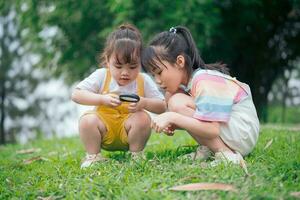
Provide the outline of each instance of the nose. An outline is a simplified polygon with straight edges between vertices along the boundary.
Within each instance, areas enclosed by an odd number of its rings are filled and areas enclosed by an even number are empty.
[[[123,75],[127,76],[129,74],[127,69],[124,69],[121,71],[121,75]]]

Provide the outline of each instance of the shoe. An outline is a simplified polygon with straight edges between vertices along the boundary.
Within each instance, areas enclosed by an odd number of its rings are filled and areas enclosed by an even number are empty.
[[[216,152],[215,155],[215,160],[210,163],[210,166],[213,167],[214,167],[222,163],[228,164],[232,163],[233,164],[240,165],[240,166],[244,164],[245,162],[243,158],[240,153],[237,152],[235,153],[228,151],[222,151],[220,152]]]
[[[194,161],[195,160],[205,160],[209,158],[212,154],[211,150],[206,146],[202,146],[202,145],[198,147],[195,152],[193,152],[189,154],[182,156],[185,158],[190,159]]]
[[[131,159],[135,161],[144,160],[146,160],[146,158],[143,151],[139,151],[141,152],[131,152]]]
[[[103,156],[99,153],[97,154],[86,154],[85,158],[83,160],[81,165],[81,169],[89,167],[94,163],[100,161],[108,160],[106,158],[102,157]]]

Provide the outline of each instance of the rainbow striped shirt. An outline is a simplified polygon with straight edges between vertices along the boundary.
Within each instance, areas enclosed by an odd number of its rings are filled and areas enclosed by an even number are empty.
[[[208,121],[229,122],[230,116],[232,110],[232,106],[237,103],[244,99],[249,93],[247,89],[244,89],[249,86],[238,81],[234,78],[214,70],[208,70],[198,69],[193,75],[192,79],[189,84],[188,88],[192,97],[194,98],[196,106],[196,111],[193,117],[199,120]]]

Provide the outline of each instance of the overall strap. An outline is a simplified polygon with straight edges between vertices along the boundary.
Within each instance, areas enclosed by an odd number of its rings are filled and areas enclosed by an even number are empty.
[[[140,72],[137,78],[137,92],[139,96],[144,97],[144,78],[142,74]]]
[[[106,74],[103,88],[102,93],[105,94],[109,93],[109,88],[111,80],[111,75],[109,69],[107,69],[106,72]]]

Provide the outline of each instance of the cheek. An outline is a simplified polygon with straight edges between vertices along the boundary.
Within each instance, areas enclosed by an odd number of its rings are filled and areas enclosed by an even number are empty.
[[[137,77],[140,71],[139,69],[135,69],[137,70],[132,70],[131,73],[133,77]]]
[[[110,71],[112,75],[117,75],[118,73],[118,71],[116,69],[112,68],[110,68]]]
[[[167,83],[169,78],[170,77],[163,75],[165,74],[158,74],[154,77],[159,81],[165,83]]]

